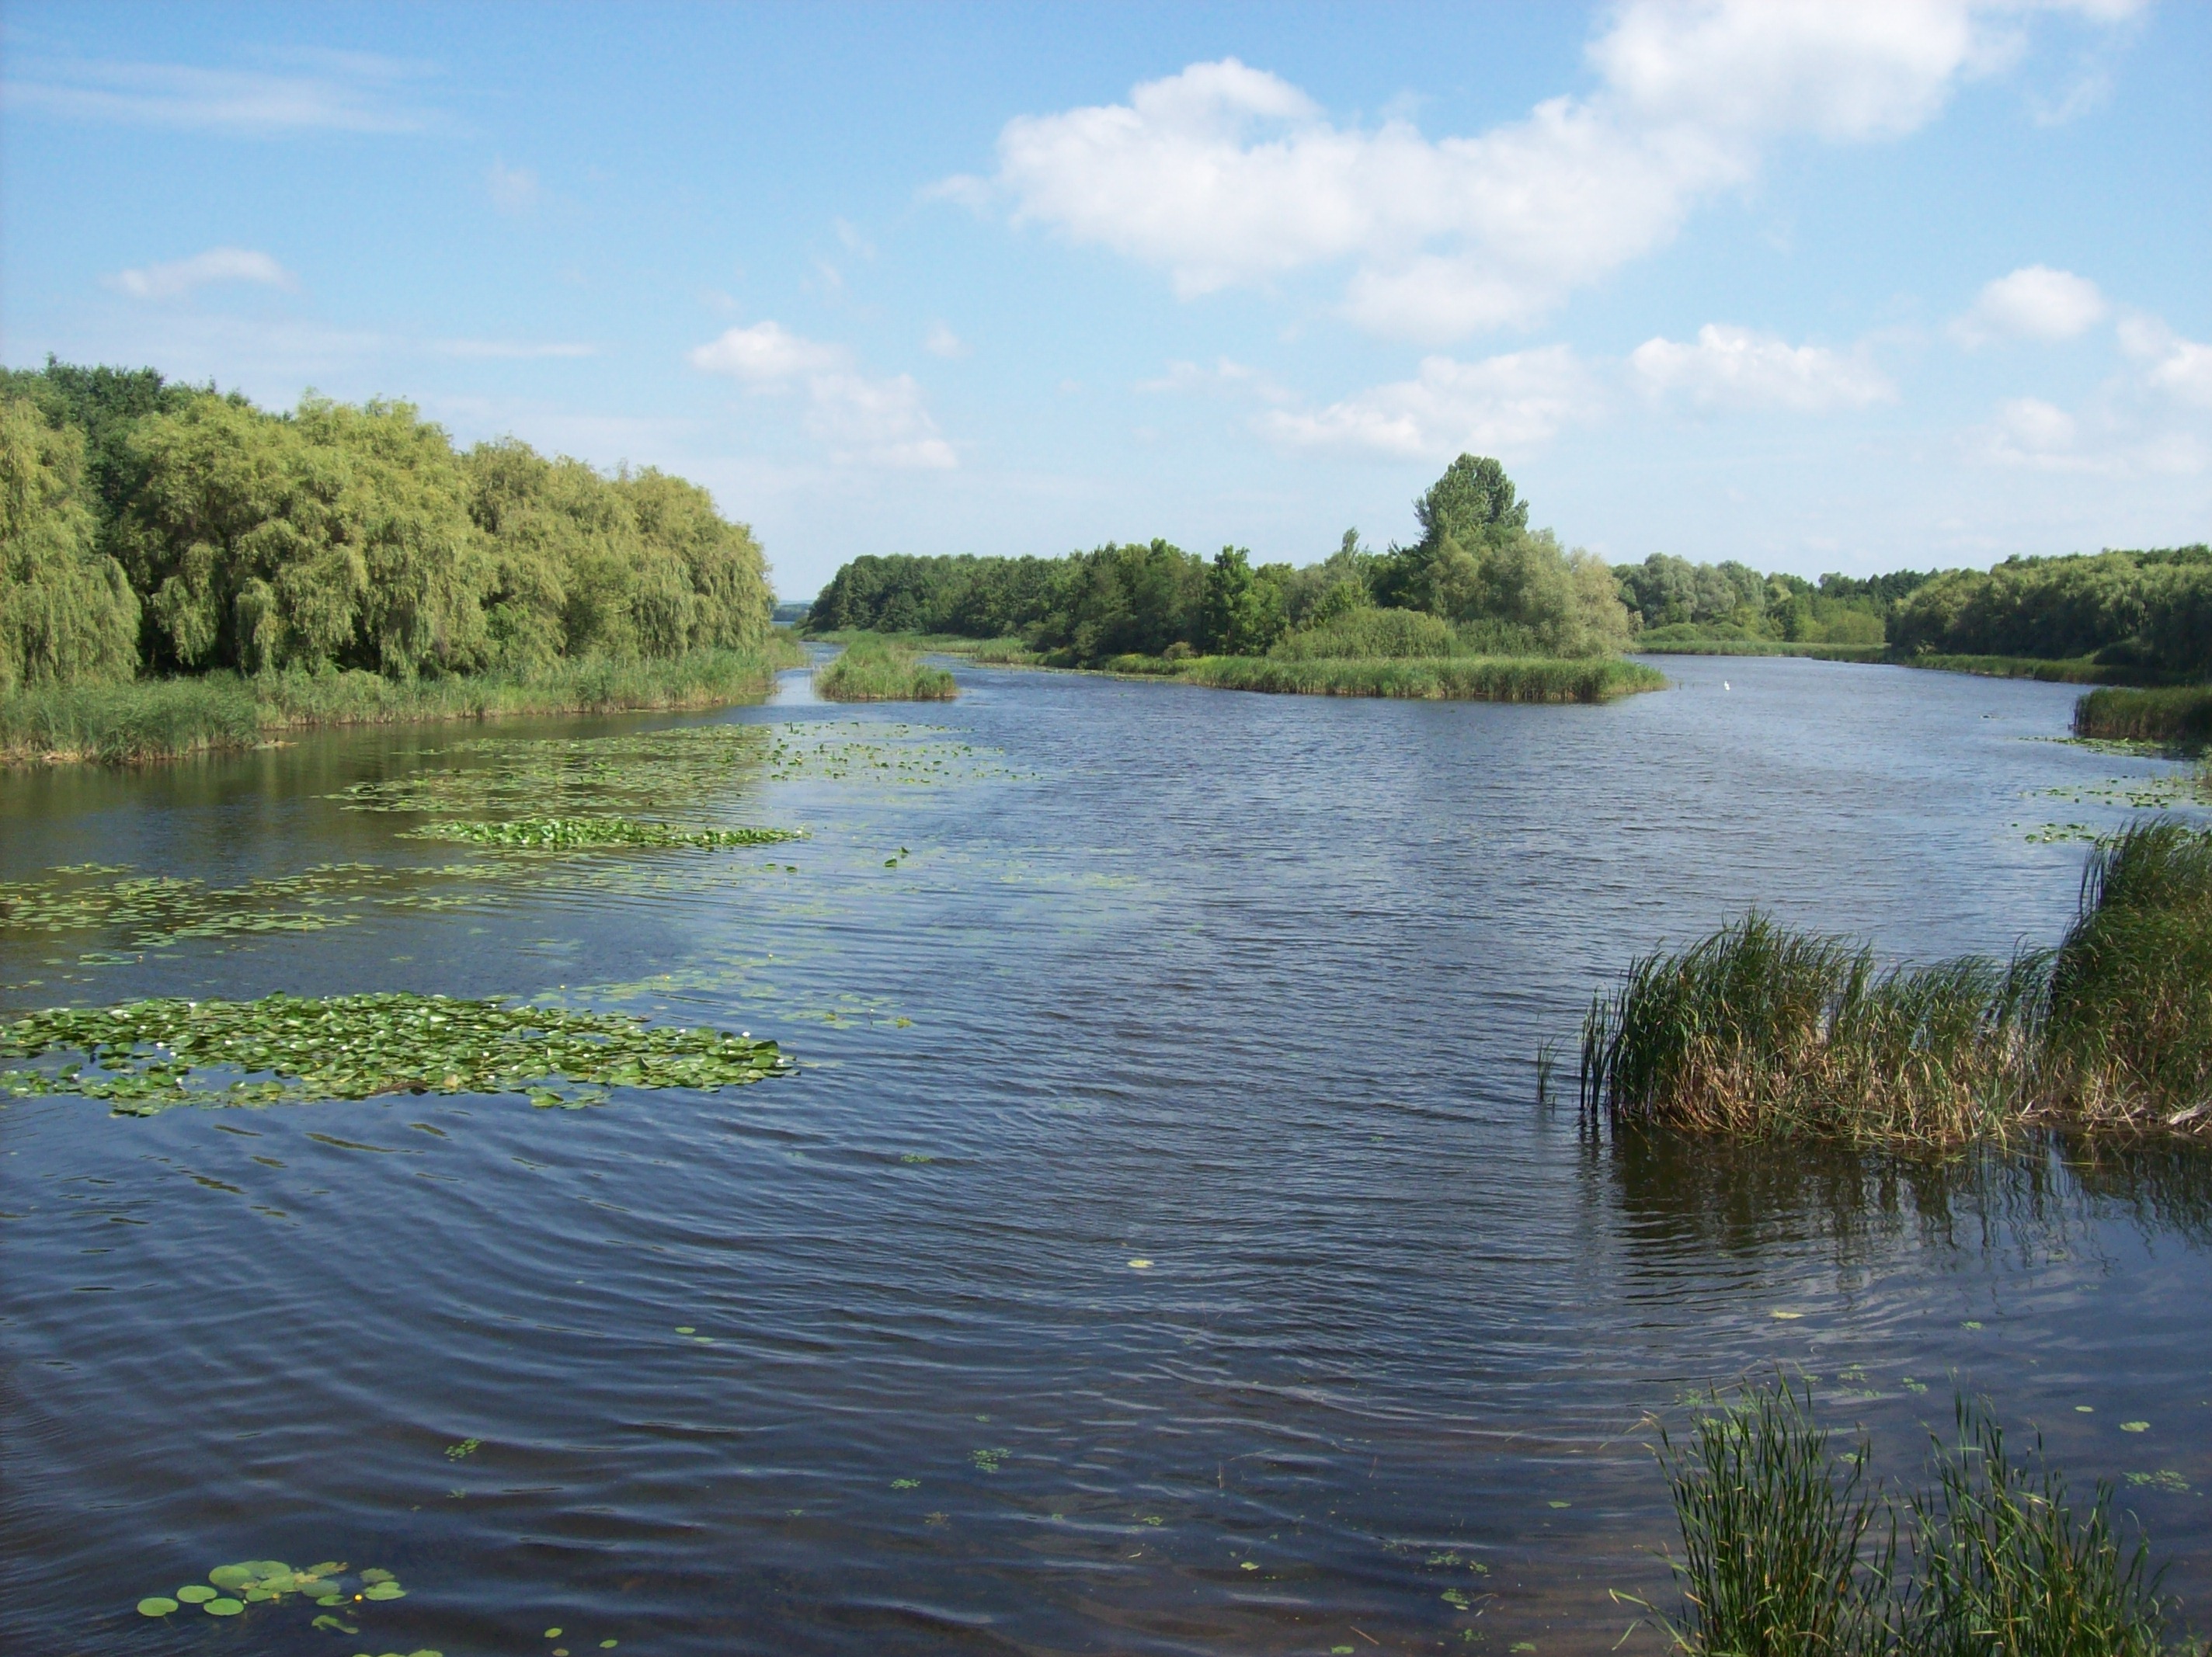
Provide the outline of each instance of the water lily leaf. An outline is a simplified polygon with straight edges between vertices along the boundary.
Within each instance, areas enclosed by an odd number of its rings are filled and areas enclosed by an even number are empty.
[[[209,1581],[220,1589],[234,1590],[246,1586],[255,1579],[257,1574],[251,1566],[240,1563],[216,1567],[209,1573]]]
[[[211,1601],[217,1597],[216,1590],[204,1584],[194,1583],[183,1586],[176,1590],[175,1597],[181,1602],[188,1604],[202,1604]]]
[[[241,1614],[245,1607],[240,1600],[226,1597],[209,1599],[202,1607],[207,1614],[217,1617],[233,1617]]]
[[[141,1615],[154,1618],[167,1616],[179,1609],[179,1601],[164,1596],[151,1596],[142,1599],[137,1604],[137,1609]]]
[[[362,1597],[366,1599],[374,1601],[384,1601],[405,1597],[405,1591],[395,1581],[384,1581],[371,1585],[365,1589]]]
[[[380,1584],[396,1581],[394,1574],[388,1570],[379,1568],[371,1568],[361,1573],[362,1582],[368,1584]]]
[[[311,1626],[317,1629],[356,1636],[359,1630],[356,1626],[346,1624],[335,1616],[325,1614],[316,1617]]]

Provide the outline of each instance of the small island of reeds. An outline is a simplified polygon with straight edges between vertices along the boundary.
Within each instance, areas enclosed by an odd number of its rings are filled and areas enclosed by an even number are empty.
[[[2100,844],[2085,875],[2078,918],[2055,950],[2021,950],[2007,962],[1974,956],[1926,967],[1879,968],[1871,950],[1839,939],[1793,932],[1755,912],[1680,953],[1656,953],[1633,962],[1620,988],[1595,1000],[1582,1036],[1581,1102],[1587,1116],[1620,1128],[1658,1127],[1742,1136],[1814,1135],[1942,1145],[2039,1126],[2203,1132],[2212,1128],[2212,833],[2169,818],[2139,823]]]
[[[871,634],[854,635],[834,659],[814,671],[815,693],[824,700],[845,701],[951,701],[957,695],[952,673],[921,662],[914,648],[902,642]]]

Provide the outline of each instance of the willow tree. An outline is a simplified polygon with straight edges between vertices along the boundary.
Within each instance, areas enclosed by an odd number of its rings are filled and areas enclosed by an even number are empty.
[[[0,694],[29,687],[128,679],[136,672],[139,606],[119,564],[94,550],[94,518],[84,495],[82,437],[75,428],[51,427],[28,399],[0,398]]]
[[[351,666],[407,678],[428,669],[462,671],[478,664],[485,649],[480,552],[466,509],[465,481],[446,434],[403,403],[372,402],[356,408],[310,397],[293,416],[270,416],[240,403],[209,398],[142,420],[132,431],[131,450],[139,479],[114,535],[134,582],[149,598],[150,655],[185,669]]]

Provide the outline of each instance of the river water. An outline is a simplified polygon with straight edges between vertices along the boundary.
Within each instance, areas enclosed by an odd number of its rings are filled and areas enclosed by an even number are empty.
[[[0,1012],[166,993],[231,997],[384,989],[538,997],[775,1036],[797,1074],[719,1094],[629,1091],[572,1112],[505,1096],[427,1095],[125,1119],[74,1096],[0,1105],[0,1648],[10,1653],[647,1654],[1565,1652],[1664,1648],[1627,1595],[1670,1608],[1671,1513],[1650,1443],[1709,1387],[1782,1363],[1811,1375],[1822,1413],[1872,1433],[1874,1472],[1912,1480],[1963,1388],[2142,1520],[2197,1627],[2212,1587],[2212,1156],[2154,1146],[1957,1161],[1584,1139],[1571,1096],[1580,1012],[1631,957],[1759,907],[1914,958],[2054,940],[2071,914],[2085,849],[2040,825],[2109,826],[2174,768],[2063,744],[2071,689],[1802,661],[1666,659],[1674,688],[1598,709],[1285,698],[964,666],[949,707],[822,707],[794,675],[770,705],[697,715],[324,733],[251,755],[127,773],[67,768],[0,775],[0,878],[80,898],[43,930],[0,927]],[[810,839],[769,848],[518,857],[404,838],[423,814],[362,804],[515,812],[559,804],[807,828]],[[292,1599],[227,1619],[132,1609],[228,1560],[377,1564],[407,1587],[334,1632]],[[1534,1055],[1558,1041],[1565,1104],[1540,1108]],[[203,882],[110,907],[116,883],[156,875]]]

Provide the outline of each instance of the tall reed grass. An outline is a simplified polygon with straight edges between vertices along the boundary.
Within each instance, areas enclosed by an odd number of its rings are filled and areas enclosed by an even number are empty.
[[[1779,1378],[1715,1405],[1680,1446],[1662,1430],[1659,1451],[1681,1529],[1684,1615],[1673,1627],[1683,1649],[1715,1657],[2154,1657],[2165,1651],[2165,1614],[2146,1541],[2126,1546],[2112,1522],[2111,1489],[2100,1484],[2085,1512],[2072,1506],[2063,1477],[2044,1459],[2039,1441],[2026,1462],[2014,1460],[1988,1409],[1960,1399],[1955,1442],[1932,1444],[1935,1484],[1898,1498],[1867,1481],[1867,1444],[1839,1458],[1814,1417],[1809,1387]]]
[[[561,660],[526,673],[489,673],[402,682],[362,671],[294,670],[246,677],[223,670],[198,677],[28,691],[0,699],[0,759],[127,762],[250,747],[283,730],[328,725],[379,724],[515,715],[714,706],[764,694],[780,668],[802,663],[805,651],[786,634],[754,650],[705,649],[665,660],[594,658]]]
[[[1202,657],[1182,665],[1180,677],[1196,683],[1223,689],[1289,694],[1538,702],[1600,702],[1632,693],[1664,688],[1665,677],[1647,665],[1607,656],[1578,659],[1490,658],[1298,659],[1242,657]]]
[[[2158,689],[2102,689],[2090,692],[2077,701],[2073,719],[2074,734],[2084,737],[2196,744],[2212,744],[2212,686],[2200,685]]]
[[[875,634],[856,634],[836,659],[814,672],[816,694],[826,700],[845,701],[949,701],[957,694],[953,676],[946,671],[922,664],[911,646]]]
[[[1870,949],[1783,928],[1756,911],[1680,953],[1657,952],[1634,961],[1617,990],[1596,997],[1583,1025],[1580,1096],[1586,1116],[1620,1126],[1658,1126],[1745,1136],[1809,1134],[1951,1144],[2039,1122],[2132,1126],[2212,1126],[2212,833],[2161,818],[2134,826],[2099,846],[2085,878],[2078,919],[2056,951],[2021,950],[2006,962],[1973,956],[1929,967],[1879,969]]]

